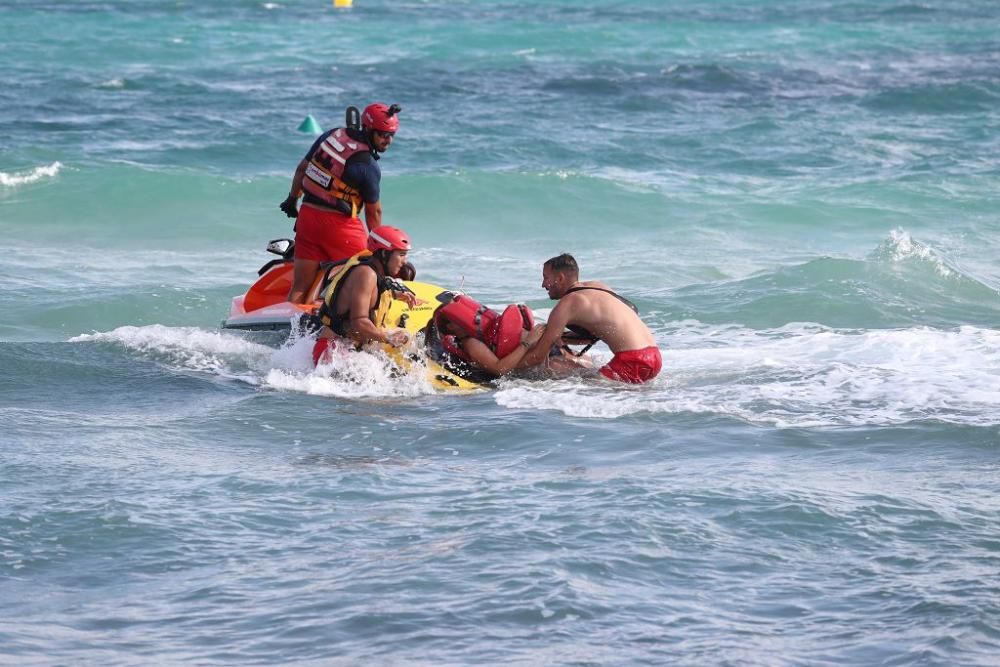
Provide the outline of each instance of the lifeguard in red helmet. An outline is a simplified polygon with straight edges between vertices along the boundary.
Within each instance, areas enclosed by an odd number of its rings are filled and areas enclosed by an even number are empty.
[[[348,339],[359,345],[374,341],[398,347],[409,342],[409,335],[404,329],[384,328],[383,323],[392,299],[402,300],[412,307],[419,303],[412,293],[395,291],[383,278],[398,277],[406,262],[411,243],[406,232],[391,226],[380,226],[369,233],[365,250],[350,258],[327,286],[319,313],[322,326],[313,351],[314,364],[322,361],[337,339]]]
[[[380,192],[381,171],[378,162],[380,155],[388,149],[399,126],[400,105],[375,103],[365,108],[359,115],[355,107],[348,108],[346,126],[335,128],[321,135],[311,147],[296,169],[288,196],[279,207],[290,217],[296,217],[293,284],[287,299],[298,304],[304,300],[318,273],[322,262],[340,261],[353,256],[365,249],[369,232],[378,229],[382,223]],[[358,216],[363,209],[367,229]],[[301,209],[296,205],[302,195]]]

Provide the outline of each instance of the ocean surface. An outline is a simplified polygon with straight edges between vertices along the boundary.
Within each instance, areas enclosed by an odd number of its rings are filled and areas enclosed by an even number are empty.
[[[0,13],[0,665],[997,665],[1000,645],[1000,4],[993,0],[603,0],[358,0],[347,10],[322,0],[4,0]],[[268,240],[292,235],[278,205],[312,136],[296,130],[308,114],[326,129],[342,123],[345,107],[376,101],[402,104],[401,129],[382,161],[385,221],[411,233],[419,279],[467,292],[493,307],[525,301],[544,319],[553,306],[540,286],[542,261],[564,251],[576,255],[584,278],[603,280],[636,302],[664,354],[664,372],[649,386],[626,387],[584,378],[503,380],[496,389],[468,395],[437,393],[417,377],[392,379],[384,359],[362,353],[335,369],[311,370],[308,342],[219,330],[231,301],[255,279]]]

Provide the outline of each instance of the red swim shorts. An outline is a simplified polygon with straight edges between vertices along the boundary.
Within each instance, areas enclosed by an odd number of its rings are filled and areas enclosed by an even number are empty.
[[[312,351],[312,355],[314,366],[318,366],[321,362],[328,363],[332,360],[331,353],[336,347],[336,340],[329,338],[318,338],[315,343]]]
[[[621,351],[615,355],[609,363],[600,369],[600,373],[610,379],[633,384],[640,384],[655,378],[661,370],[662,360],[659,348],[652,346],[642,349]]]
[[[294,258],[320,262],[344,260],[367,248],[367,233],[359,218],[352,218],[337,212],[321,210],[307,204],[302,204],[296,223]]]

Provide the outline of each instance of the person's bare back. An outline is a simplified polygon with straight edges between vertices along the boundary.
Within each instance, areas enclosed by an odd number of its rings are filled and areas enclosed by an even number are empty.
[[[653,335],[639,317],[635,306],[600,282],[579,280],[579,271],[576,261],[571,255],[564,254],[547,260],[542,269],[542,286],[548,293],[550,298],[559,301],[548,318],[545,332],[539,341],[529,349],[520,362],[520,367],[534,366],[542,362],[550,346],[559,342],[567,342],[563,332],[568,328],[576,340],[584,344],[591,343],[596,339],[605,342],[614,354],[614,358],[599,372],[610,379],[631,383],[642,383],[653,379],[661,370],[662,360]]]
[[[655,346],[655,340],[648,328],[631,308],[602,283],[594,281],[581,281],[570,287],[557,305],[568,310],[567,324],[583,328],[595,337],[606,343],[613,353],[617,353],[624,350],[632,350]]]

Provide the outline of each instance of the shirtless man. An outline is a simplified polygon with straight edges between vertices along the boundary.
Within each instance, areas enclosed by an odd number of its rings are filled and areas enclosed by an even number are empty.
[[[547,290],[550,298],[558,301],[547,322],[545,332],[537,342],[529,348],[517,366],[526,367],[539,364],[546,358],[552,346],[560,341],[568,326],[579,340],[600,340],[606,343],[615,357],[599,372],[609,379],[636,384],[646,382],[656,377],[662,366],[661,354],[650,331],[637,315],[633,305],[599,282],[579,280],[579,269],[576,261],[570,254],[563,254],[544,262],[542,287]]]

